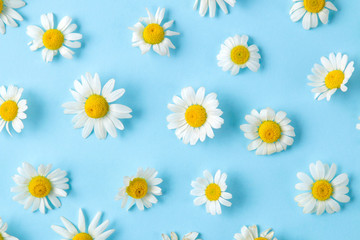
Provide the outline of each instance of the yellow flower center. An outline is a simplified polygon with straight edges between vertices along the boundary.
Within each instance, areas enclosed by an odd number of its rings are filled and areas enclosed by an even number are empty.
[[[188,107],[185,113],[185,119],[186,121],[190,126],[195,128],[200,127],[205,123],[207,118],[207,114],[205,109],[203,106],[199,105],[193,105],[189,107]]]
[[[11,121],[15,119],[18,113],[18,106],[16,102],[11,100],[7,100],[9,101],[5,101],[0,107],[0,115],[3,120],[7,121]]]
[[[325,0],[304,0],[304,7],[308,12],[315,13],[319,13],[325,6]]]
[[[146,26],[143,32],[143,37],[145,42],[152,45],[161,43],[164,40],[165,34],[163,27],[162,27],[158,24],[153,23]]]
[[[324,201],[328,199],[332,196],[333,190],[333,188],[330,182],[326,180],[319,180],[315,182],[312,187],[312,194],[315,199],[322,201]]]
[[[259,238],[255,238],[254,240],[269,240],[267,238],[261,237],[257,237]]]
[[[28,187],[29,191],[31,195],[37,198],[42,198],[48,196],[52,189],[51,183],[49,179],[43,176],[36,176],[31,179],[29,184]]]
[[[2,236],[0,232],[0,240],[4,240],[3,236]],[[0,0],[0,1],[1,1],[2,0]]]
[[[147,194],[148,190],[148,186],[146,180],[143,178],[134,178],[126,189],[127,194],[133,198],[136,199],[140,199],[144,197]]]
[[[3,6],[4,6],[3,0],[0,0],[0,14],[3,10]],[[1,240],[3,239],[1,238],[0,239]],[[0,238],[1,236],[0,234]]]
[[[221,189],[219,185],[214,183],[212,183],[208,185],[205,191],[205,194],[208,200],[211,201],[216,201],[220,198],[221,194]]]
[[[73,240],[93,240],[93,238],[87,233],[79,233],[75,235],[72,239]]]
[[[343,72],[339,70],[334,70],[330,72],[329,72],[325,78],[325,84],[327,88],[332,89],[336,88],[340,88],[340,87],[343,82],[345,78],[345,76]]]
[[[258,129],[259,135],[262,140],[267,143],[272,143],[277,141],[281,136],[281,129],[278,123],[277,123],[273,121],[265,121],[263,122],[262,122]]]
[[[245,64],[248,60],[250,56],[250,52],[249,51],[246,47],[240,45],[235,47],[231,50],[231,60],[236,64],[240,65]]]
[[[64,41],[64,37],[63,33],[59,30],[55,29],[48,29],[43,35],[43,43],[46,48],[52,50],[57,50],[63,45]]]
[[[95,94],[93,95],[92,95],[86,100],[85,105],[85,111],[87,115],[91,118],[101,118],[105,116],[108,113],[109,109],[109,105],[105,98],[104,97],[100,95]]]

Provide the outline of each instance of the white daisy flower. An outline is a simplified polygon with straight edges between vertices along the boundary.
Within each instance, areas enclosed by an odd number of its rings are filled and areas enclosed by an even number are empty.
[[[199,240],[201,239],[197,239],[198,235],[200,234],[196,232],[191,232],[187,234],[181,239],[184,240]],[[162,239],[165,240],[177,240],[179,239],[176,233],[172,232],[171,233],[170,238],[168,235],[164,234],[162,234]]]
[[[129,27],[130,30],[134,31],[132,39],[133,44],[131,45],[134,47],[139,47],[142,54],[147,53],[152,47],[155,52],[162,56],[166,55],[170,56],[169,48],[175,49],[175,47],[171,41],[168,37],[181,34],[167,29],[173,26],[174,20],[169,21],[165,23],[161,26],[161,23],[163,20],[165,12],[165,8],[162,9],[158,8],[154,17],[147,8],[148,17],[144,17],[140,18],[139,22],[134,25],[133,27]],[[141,23],[144,22],[145,26]]]
[[[168,104],[169,109],[174,112],[167,117],[168,125],[168,129],[176,129],[175,133],[178,138],[183,140],[185,144],[195,145],[199,139],[202,143],[207,136],[212,139],[214,136],[213,128],[218,130],[225,121],[220,117],[223,112],[217,108],[219,104],[216,93],[211,93],[205,96],[205,90],[204,86],[199,88],[196,93],[192,87],[187,87],[182,89],[181,94],[181,98],[177,96],[172,97],[174,104]]]
[[[329,10],[337,11],[337,9],[332,2],[324,0],[293,0],[294,3],[290,11],[290,19],[294,22],[296,22],[303,18],[302,23],[304,29],[308,30],[311,28],[316,28],[318,25],[318,17],[323,24],[328,24]]]
[[[84,215],[82,210],[80,208],[79,212],[78,225],[77,229],[70,221],[63,217],[60,218],[65,227],[65,228],[59,226],[53,225],[51,227],[54,231],[63,237],[63,240],[67,239],[76,240],[106,240],[115,230],[113,229],[105,231],[109,224],[109,220],[105,221],[99,225],[99,223],[102,213],[100,212],[97,213],[91,222],[87,230],[86,229],[86,223]]]
[[[14,130],[19,134],[24,127],[22,120],[26,119],[27,115],[24,113],[28,108],[27,104],[27,100],[24,99],[20,100],[21,96],[23,92],[23,88],[18,88],[12,85],[10,85],[6,91],[5,85],[0,87],[0,133],[3,129],[5,125],[7,131],[11,136],[9,125],[11,123]]]
[[[309,167],[312,178],[302,172],[297,173],[297,177],[303,182],[296,184],[295,189],[308,192],[300,194],[294,198],[299,206],[303,208],[303,212],[307,214],[316,212],[317,215],[321,215],[326,210],[327,213],[332,213],[340,211],[340,206],[338,202],[345,203],[350,202],[350,197],[346,195],[350,190],[347,186],[349,182],[348,175],[344,173],[335,177],[337,169],[336,165],[332,164],[330,168],[328,164],[323,164],[320,160],[315,163],[317,164],[311,163]]]
[[[0,32],[1,34],[5,34],[6,30],[5,25],[7,25],[13,27],[17,27],[18,25],[15,20],[23,21],[23,19],[21,15],[16,11],[13,9],[17,9],[22,7],[25,6],[25,2],[21,0],[0,0]]]
[[[312,91],[315,93],[315,99],[320,100],[325,99],[330,100],[332,95],[340,88],[344,92],[346,92],[348,88],[345,85],[349,80],[354,70],[354,63],[353,61],[348,64],[348,57],[345,53],[343,56],[340,52],[335,57],[335,53],[330,53],[329,58],[323,57],[321,59],[322,66],[316,63],[312,69],[313,75],[309,75],[308,79],[313,82],[307,84],[314,87]]]
[[[144,207],[149,208],[154,204],[158,202],[157,198],[154,196],[158,196],[162,195],[162,191],[160,187],[156,186],[164,181],[160,178],[156,178],[158,173],[155,169],[151,168],[144,169],[145,171],[141,168],[139,168],[135,176],[130,177],[126,176],[124,178],[124,186],[119,189],[119,193],[116,195],[115,200],[122,200],[121,208],[124,208],[128,202],[129,196],[132,200],[128,208],[129,209],[136,203],[139,210],[144,210]]]
[[[259,234],[259,233],[258,229],[256,225],[248,227],[244,226],[243,226],[241,230],[241,233],[237,233],[234,235],[234,239],[239,240],[276,240],[278,239],[274,237],[274,231],[270,228]]]
[[[191,185],[194,189],[191,190],[191,195],[196,196],[194,203],[197,207],[206,203],[206,212],[212,215],[216,215],[216,214],[220,215],[222,213],[220,204],[229,207],[233,204],[227,200],[232,199],[232,194],[225,192],[227,188],[226,182],[227,174],[222,172],[219,169],[216,173],[214,178],[208,170],[203,171],[204,178],[197,178],[196,181],[192,181]]]
[[[54,18],[52,13],[50,13],[41,15],[41,22],[45,31],[41,28],[37,26],[33,25],[27,27],[27,34],[34,39],[29,43],[31,51],[35,51],[40,48],[45,47],[42,51],[42,57],[45,62],[51,62],[56,55],[57,55],[59,51],[62,56],[68,59],[72,59],[74,52],[68,48],[81,48],[81,43],[77,41],[82,39],[82,34],[73,32],[77,29],[77,24],[71,24],[72,18],[66,15],[59,23],[58,27],[54,29]]]
[[[251,151],[256,149],[256,155],[268,155],[286,150],[288,146],[292,145],[294,141],[292,137],[296,137],[295,136],[294,128],[288,124],[292,121],[286,117],[286,113],[282,111],[276,112],[271,108],[261,109],[260,113],[254,109],[252,110],[250,115],[246,115],[245,118],[248,124],[244,124],[239,127],[244,133],[245,137],[253,141],[248,145],[248,150]]]
[[[248,41],[249,37],[246,35],[238,36],[240,35],[235,35],[234,37],[230,37],[225,40],[224,44],[221,44],[221,49],[217,57],[218,62],[218,66],[222,68],[223,71],[231,71],[231,74],[234,75],[238,74],[240,69],[248,67],[252,72],[257,72],[260,66],[259,62],[260,56],[258,47],[255,45],[248,46]]]
[[[13,176],[13,180],[18,186],[11,188],[11,192],[15,192],[19,194],[15,196],[14,195],[13,200],[23,204],[25,209],[29,209],[32,205],[32,210],[33,212],[39,209],[41,213],[45,214],[46,208],[50,210],[53,207],[49,205],[49,201],[55,208],[59,208],[61,206],[61,202],[59,201],[58,197],[66,197],[67,195],[65,190],[69,189],[68,180],[70,179],[66,178],[67,173],[61,169],[57,169],[51,172],[52,165],[50,164],[46,166],[41,164],[38,168],[37,172],[34,167],[28,163],[24,162],[21,167],[17,168],[19,175]]]
[[[98,139],[105,139],[108,132],[113,138],[117,137],[117,133],[116,128],[120,130],[124,130],[124,126],[119,119],[127,119],[132,117],[130,113],[133,111],[127,106],[119,104],[110,104],[122,97],[125,92],[124,88],[113,91],[115,84],[115,80],[111,79],[106,83],[102,89],[100,79],[97,73],[92,77],[90,73],[86,73],[86,76],[81,76],[81,83],[77,80],[74,81],[74,85],[75,91],[70,89],[70,91],[76,101],[74,102],[68,102],[63,104],[65,114],[76,114],[72,121],[74,124],[74,128],[83,128],[82,135],[83,138],[87,138],[94,129],[95,134]]]
[[[225,3],[229,4],[232,7],[234,7],[236,2],[236,0],[195,0],[195,4],[194,4],[193,8],[195,11],[198,7],[200,1],[200,5],[199,12],[200,16],[205,16],[209,8],[209,13],[210,17],[214,17],[215,15],[217,6],[216,5],[218,4],[222,11],[226,14],[228,14],[228,11]]]
[[[8,227],[7,223],[5,223],[3,222],[1,216],[0,218],[0,240],[18,240],[18,238],[11,236],[10,235],[6,233]]]

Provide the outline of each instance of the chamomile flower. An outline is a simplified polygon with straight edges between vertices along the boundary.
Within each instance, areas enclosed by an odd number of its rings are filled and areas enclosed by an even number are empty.
[[[187,87],[182,89],[181,94],[181,98],[177,96],[172,97],[174,104],[168,104],[169,109],[174,112],[167,117],[168,125],[168,129],[176,129],[175,133],[178,138],[183,140],[185,144],[195,145],[199,139],[202,143],[208,135],[209,139],[214,137],[214,133],[212,129],[219,129],[224,122],[224,120],[220,117],[223,112],[217,108],[219,104],[216,93],[211,93],[205,96],[205,87],[200,87],[195,94],[193,87]]]
[[[312,178],[305,173],[301,172],[297,173],[297,177],[301,180],[301,183],[296,184],[295,189],[307,192],[300,194],[294,198],[300,207],[303,207],[304,214],[315,213],[320,216],[326,209],[326,212],[331,214],[340,211],[340,206],[338,202],[345,203],[350,202],[350,197],[346,195],[350,190],[347,186],[349,182],[348,175],[344,173],[335,177],[337,169],[337,165],[332,164],[330,168],[328,164],[323,164],[320,160],[315,163],[317,164],[311,163],[309,167]]]
[[[288,145],[289,146],[293,144],[295,135],[294,128],[288,124],[292,121],[286,117],[286,113],[282,111],[276,112],[271,108],[261,109],[260,113],[254,109],[252,110],[250,115],[246,115],[245,118],[248,124],[244,124],[239,127],[244,133],[245,137],[253,141],[248,145],[248,150],[251,151],[256,149],[256,155],[268,155],[286,150]]]
[[[337,11],[337,9],[332,2],[324,0],[293,0],[294,3],[290,11],[290,19],[294,22],[296,22],[303,18],[302,23],[304,29],[308,30],[311,28],[316,28],[318,25],[318,17],[323,24],[328,24],[329,10]]]
[[[21,0],[0,0],[0,32],[1,34],[5,34],[6,30],[5,25],[7,25],[13,27],[17,27],[18,25],[15,20],[17,20],[22,21],[23,19],[21,15],[16,11],[13,9],[17,9],[22,7],[25,6],[25,2]]]
[[[164,181],[160,178],[156,177],[158,173],[155,169],[151,168],[144,169],[145,171],[141,168],[139,168],[135,176],[130,177],[126,176],[124,178],[124,186],[119,189],[119,193],[116,195],[115,200],[122,200],[121,208],[125,208],[129,198],[133,198],[128,208],[129,210],[135,203],[139,209],[144,211],[144,207],[149,208],[154,204],[158,202],[157,198],[154,196],[158,196],[162,195],[162,191],[160,187],[156,186]]]
[[[197,239],[197,238],[199,234],[200,233],[195,232],[191,232],[187,234],[181,239],[184,240],[199,240],[201,239]],[[171,231],[170,238],[168,235],[164,234],[162,234],[162,239],[165,240],[177,240],[179,239],[176,233],[172,232]]]
[[[348,88],[345,84],[348,82],[354,70],[354,62],[352,61],[348,64],[348,57],[345,53],[343,56],[340,52],[335,57],[335,53],[331,53],[328,58],[322,56],[321,61],[322,65],[317,64],[316,63],[312,69],[313,75],[309,75],[308,79],[313,82],[307,84],[314,87],[312,92],[316,93],[315,94],[314,98],[318,100],[326,99],[330,102],[331,97],[336,91],[337,89],[341,89],[341,91],[346,92]]]
[[[199,13],[202,17],[205,16],[209,8],[209,13],[210,17],[214,17],[215,15],[217,6],[216,5],[218,4],[222,11],[226,14],[228,14],[228,11],[225,3],[229,4],[232,7],[234,7],[236,0],[195,0],[195,4],[194,4],[193,8],[195,11],[198,7],[200,1],[200,4]]]
[[[154,17],[147,8],[148,17],[144,17],[140,18],[139,22],[132,27],[128,28],[133,31],[132,44],[133,47],[139,47],[142,54],[147,53],[152,47],[155,52],[162,56],[166,55],[170,56],[169,48],[175,49],[175,47],[171,41],[168,37],[181,34],[167,29],[173,26],[174,20],[169,21],[161,25],[161,23],[163,20],[165,12],[164,8],[162,9],[158,8]]]
[[[1,216],[0,218],[0,240],[18,240],[18,238],[11,236],[10,235],[6,233],[8,227],[7,223],[5,223],[3,222]]]
[[[274,235],[274,231],[270,228],[259,234],[259,233],[258,229],[256,225],[248,227],[244,226],[243,226],[241,230],[241,233],[237,233],[234,235],[234,239],[239,240],[277,240],[276,236],[275,238]]]
[[[94,129],[95,134],[98,139],[105,139],[108,132],[113,138],[117,137],[117,133],[116,128],[120,130],[124,130],[124,126],[119,119],[123,119],[132,118],[131,114],[132,110],[128,106],[112,103],[122,97],[125,92],[125,89],[119,89],[114,91],[115,80],[111,79],[106,83],[102,89],[100,79],[97,73],[92,77],[90,73],[86,73],[86,75],[81,77],[81,83],[77,80],[74,81],[74,86],[75,90],[70,90],[71,93],[76,101],[74,102],[68,102],[62,105],[65,109],[64,114],[76,114],[72,121],[74,124],[74,128],[83,128],[82,135],[83,138],[87,138]]]
[[[7,132],[11,135],[9,127],[10,122],[15,131],[19,134],[24,127],[22,120],[26,119],[27,115],[24,113],[27,109],[27,100],[24,99],[20,100],[21,96],[23,92],[23,88],[18,88],[12,85],[10,85],[6,91],[5,85],[0,87],[0,133],[5,126]]]
[[[219,169],[216,173],[214,178],[208,170],[203,171],[204,178],[197,178],[196,181],[192,181],[190,185],[194,188],[191,191],[191,195],[196,196],[194,200],[194,205],[198,206],[206,204],[206,212],[212,215],[216,215],[216,214],[220,215],[222,212],[220,203],[221,204],[228,207],[232,205],[228,200],[232,198],[232,194],[226,192],[227,188],[226,182],[227,174],[222,172]]]
[[[66,58],[71,59],[73,58],[74,52],[68,48],[81,48],[81,43],[77,41],[82,39],[82,35],[78,33],[74,33],[78,25],[71,23],[73,18],[66,16],[61,20],[56,28],[54,28],[54,17],[52,13],[50,13],[41,15],[41,22],[45,30],[37,26],[33,25],[27,27],[27,34],[34,39],[29,43],[31,51],[35,51],[43,47],[42,54],[43,60],[46,62],[51,62],[56,55],[57,55],[59,51],[61,55]]]
[[[18,186],[11,188],[11,192],[15,192],[19,194],[13,197],[13,200],[23,204],[25,209],[29,209],[32,205],[32,210],[33,212],[39,209],[41,213],[45,214],[46,208],[50,210],[53,207],[49,205],[49,201],[55,208],[59,208],[61,206],[61,202],[59,201],[58,197],[66,197],[67,195],[65,190],[69,189],[68,180],[70,179],[66,178],[67,173],[63,170],[57,169],[51,172],[52,165],[50,164],[46,166],[41,164],[38,168],[37,172],[34,167],[28,163],[24,162],[21,167],[17,168],[19,175],[12,176],[14,181]]]
[[[259,61],[261,57],[259,53],[259,49],[255,44],[248,46],[248,41],[249,37],[246,35],[238,36],[240,35],[235,35],[234,37],[230,37],[225,40],[224,44],[221,44],[221,49],[217,57],[218,62],[218,66],[222,68],[223,71],[230,71],[232,75],[238,74],[240,69],[248,67],[252,72],[257,72],[260,66]]]
[[[100,212],[97,213],[91,222],[87,230],[86,229],[86,223],[84,215],[82,210],[80,208],[79,212],[78,225],[77,229],[70,221],[63,217],[60,218],[65,227],[65,228],[59,226],[53,225],[51,227],[55,232],[63,237],[63,240],[67,239],[76,240],[106,240],[115,230],[113,229],[105,231],[109,224],[109,220],[105,221],[99,225],[99,223],[102,213]]]

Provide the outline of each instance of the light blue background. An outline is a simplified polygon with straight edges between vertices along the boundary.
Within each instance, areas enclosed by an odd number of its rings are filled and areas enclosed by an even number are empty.
[[[292,5],[291,0],[240,0],[227,16],[218,10],[216,18],[200,17],[197,11],[192,11],[193,1],[144,0],[130,1],[114,1],[64,0],[59,1],[28,1],[28,5],[19,10],[25,19],[18,28],[7,28],[7,34],[0,37],[0,83],[4,85],[15,84],[25,89],[23,96],[28,100],[28,115],[23,132],[10,138],[4,130],[0,135],[1,166],[0,171],[0,215],[9,225],[8,232],[22,240],[61,239],[49,226],[53,224],[61,225],[60,216],[64,216],[77,224],[78,208],[82,207],[91,219],[97,211],[105,212],[104,219],[109,219],[116,232],[110,239],[161,239],[161,234],[175,231],[181,235],[197,230],[204,240],[229,239],[245,225],[258,224],[262,230],[273,226],[277,238],[290,240],[351,239],[358,235],[359,220],[360,132],[355,129],[360,109],[359,64],[360,60],[359,33],[360,25],[359,20],[360,1],[334,1],[340,11],[331,13],[330,23],[306,32],[299,23],[291,23],[288,13]],[[119,102],[133,108],[133,119],[123,121],[126,129],[115,139],[110,137],[100,142],[93,133],[87,140],[82,139],[80,130],[74,130],[71,122],[72,116],[63,114],[62,103],[73,100],[68,90],[73,87],[73,81],[88,71],[100,74],[103,85],[109,78],[116,78],[116,88],[125,88],[126,92]],[[225,123],[221,129],[215,131],[215,138],[193,146],[184,145],[166,126],[167,105],[185,86],[206,87],[207,92],[217,92]],[[297,182],[296,173],[300,171],[308,172],[308,165],[319,159],[328,163],[337,163],[340,172],[347,172],[350,178],[351,202],[342,206],[341,212],[331,215],[304,215],[293,199],[299,192],[293,188]],[[68,171],[71,181],[71,189],[67,198],[61,199],[63,206],[44,215],[23,210],[23,206],[12,200],[10,189],[14,184],[11,178],[24,160],[37,166],[42,163]],[[268,106],[288,113],[297,134],[294,145],[285,152],[263,157],[247,151],[248,141],[239,129],[239,125],[245,123],[244,116],[254,108],[259,110]],[[73,61],[58,57],[50,65],[43,62],[40,51],[31,53],[27,44],[31,39],[26,35],[26,25],[40,25],[40,14],[54,11],[58,20],[67,15],[72,16],[83,36],[83,47],[77,51]],[[136,23],[139,17],[146,16],[146,6],[154,13],[158,6],[167,8],[165,20],[175,19],[173,30],[182,34],[171,38],[177,48],[169,59],[151,52],[142,56],[139,49],[130,47],[132,32],[126,28]],[[337,92],[329,102],[314,102],[306,76],[311,73],[312,66],[333,51],[346,53],[355,63],[355,71],[348,84],[348,93]],[[137,167],[155,167],[164,181],[161,185],[163,192],[158,204],[143,212],[135,208],[127,213],[114,198],[122,184],[123,176],[135,174]],[[204,168],[214,172],[219,169],[228,173],[228,190],[233,196],[231,208],[223,207],[223,214],[217,217],[206,214],[205,207],[194,207],[190,183],[202,174]],[[224,40],[236,34],[247,34],[260,49],[261,67],[257,74],[245,69],[234,77],[218,68],[216,57]]]

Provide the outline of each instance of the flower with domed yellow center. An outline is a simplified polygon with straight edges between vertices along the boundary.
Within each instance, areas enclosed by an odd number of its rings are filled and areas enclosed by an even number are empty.
[[[8,227],[7,223],[5,223],[3,222],[1,216],[0,218],[0,240],[18,240],[18,238],[11,236],[10,235],[6,233]]]
[[[90,73],[86,73],[85,76],[81,76],[81,83],[77,80],[74,81],[74,86],[75,90],[70,90],[71,93],[76,101],[63,104],[65,114],[75,114],[77,115],[73,118],[74,128],[83,128],[82,134],[83,138],[87,138],[91,133],[94,130],[96,137],[100,139],[105,139],[108,132],[113,138],[117,137],[117,133],[116,128],[120,130],[124,130],[124,126],[119,119],[127,119],[132,117],[130,113],[133,111],[127,106],[119,104],[114,104],[112,103],[122,97],[125,92],[125,89],[119,89],[114,91],[115,79],[110,79],[101,90],[100,76],[96,73],[92,77]]]
[[[61,206],[61,202],[59,201],[58,197],[66,197],[67,195],[65,190],[69,189],[68,180],[70,179],[66,178],[67,173],[63,170],[57,169],[51,172],[52,165],[50,164],[46,166],[41,164],[38,168],[37,172],[34,167],[28,163],[24,162],[21,167],[17,168],[19,175],[12,176],[14,181],[18,186],[11,188],[11,192],[15,192],[19,194],[13,197],[13,200],[23,204],[25,209],[32,207],[33,212],[39,209],[41,213],[45,214],[46,208],[50,210],[53,207],[58,208]],[[49,201],[51,204],[50,206]]]
[[[286,150],[288,146],[292,145],[294,141],[292,137],[296,137],[295,136],[294,128],[288,124],[292,121],[286,117],[286,113],[282,111],[276,112],[270,108],[261,109],[260,113],[254,109],[250,115],[246,115],[245,118],[248,124],[244,124],[239,127],[244,133],[245,137],[253,141],[248,145],[248,150],[251,151],[256,149],[256,155],[268,155]]]
[[[63,217],[60,218],[65,227],[65,228],[59,226],[53,225],[51,227],[54,231],[63,237],[63,239],[80,240],[106,240],[115,230],[113,229],[105,231],[109,224],[109,220],[105,221],[99,225],[99,222],[101,218],[102,213],[100,212],[97,213],[91,222],[87,230],[86,229],[86,223],[84,215],[82,209],[79,210],[78,225],[77,229],[70,221]]]
[[[195,145],[199,139],[202,143],[208,135],[209,139],[214,137],[214,133],[212,129],[219,129],[224,122],[224,120],[220,117],[223,112],[217,108],[219,104],[216,93],[211,93],[205,96],[205,87],[200,87],[196,93],[192,87],[187,87],[182,89],[181,94],[181,98],[177,96],[172,97],[174,104],[168,104],[169,109],[174,112],[167,117],[168,125],[168,129],[176,129],[175,133],[178,138],[183,140],[185,144]]]
[[[334,93],[339,89],[344,92],[346,92],[348,88],[347,88],[346,84],[349,80],[354,70],[354,62],[352,61],[348,64],[348,57],[345,53],[343,56],[340,52],[335,57],[335,53],[331,53],[328,58],[322,56],[321,61],[322,65],[317,64],[316,63],[312,69],[313,75],[309,75],[308,78],[312,83],[307,84],[314,87],[312,90],[315,94],[314,98],[318,100],[326,99],[329,101]]]
[[[236,0],[195,0],[195,4],[194,4],[193,8],[195,11],[198,7],[200,1],[199,13],[201,17],[205,16],[209,8],[209,13],[210,17],[214,17],[215,15],[217,6],[216,5],[218,4],[222,11],[226,14],[228,14],[228,11],[225,3],[229,4],[232,7],[234,7],[236,2]]]
[[[258,227],[255,225],[249,227],[243,226],[241,230],[241,233],[237,233],[234,235],[234,239],[237,240],[277,240],[276,236],[275,238],[274,235],[274,231],[270,228],[259,234]]]
[[[329,10],[337,11],[337,9],[332,2],[324,0],[293,0],[294,3],[290,11],[290,17],[293,22],[296,22],[303,18],[302,23],[304,29],[308,30],[311,28],[316,28],[318,25],[318,17],[323,24],[328,24],[329,14]]]
[[[226,192],[227,188],[226,182],[227,174],[222,172],[219,169],[216,173],[214,178],[208,170],[203,171],[204,178],[197,178],[196,181],[192,181],[190,185],[194,188],[191,191],[191,195],[196,196],[194,200],[194,205],[198,206],[206,204],[206,212],[212,215],[216,215],[216,214],[220,215],[222,213],[220,204],[229,207],[232,205],[228,200],[232,198],[232,196],[230,193]]]
[[[7,131],[11,136],[9,125],[11,123],[14,130],[19,134],[24,127],[22,120],[26,119],[27,115],[24,113],[27,109],[27,101],[24,99],[20,100],[24,88],[18,88],[12,85],[10,85],[7,90],[4,86],[0,86],[0,133],[5,127]]]
[[[27,27],[27,34],[34,39],[29,43],[31,51],[35,51],[40,48],[45,47],[42,51],[42,56],[44,61],[48,62],[52,61],[54,56],[58,54],[58,51],[64,58],[72,59],[74,52],[68,48],[81,48],[81,43],[77,41],[82,39],[82,35],[78,33],[74,33],[77,27],[77,24],[71,24],[72,20],[69,16],[65,16],[58,24],[57,28],[54,28],[54,17],[52,13],[51,13],[41,15],[41,22],[45,30],[37,26],[33,25]]]
[[[332,213],[340,211],[340,206],[338,202],[345,203],[350,202],[350,197],[346,195],[350,190],[347,186],[349,182],[348,175],[344,173],[335,177],[337,169],[336,165],[332,164],[330,168],[328,164],[323,164],[320,160],[315,163],[317,164],[311,163],[309,167],[312,178],[305,173],[301,172],[297,173],[297,177],[301,180],[301,183],[296,184],[295,188],[302,191],[306,191],[306,193],[299,194],[295,199],[299,206],[303,208],[303,213],[315,213],[320,216],[326,210],[327,213]]]
[[[139,22],[132,27],[128,28],[133,31],[132,44],[133,47],[139,47],[142,54],[147,53],[152,47],[155,52],[162,56],[166,55],[170,56],[169,48],[175,49],[175,47],[171,41],[168,37],[170,36],[179,35],[179,33],[167,29],[173,25],[174,21],[172,20],[167,22],[162,25],[160,24],[163,20],[165,12],[164,8],[162,9],[158,8],[154,17],[147,8],[148,17],[140,18]],[[145,26],[141,23],[144,22]]]
[[[162,195],[162,191],[160,187],[156,186],[162,183],[162,179],[155,177],[159,174],[155,169],[151,168],[144,169],[145,171],[141,168],[139,168],[135,176],[130,177],[126,176],[124,178],[124,187],[120,188],[118,193],[115,198],[117,200],[122,200],[121,208],[125,208],[129,198],[133,198],[128,208],[129,210],[135,203],[139,209],[144,211],[144,207],[149,208],[158,201],[156,197]]]
[[[260,56],[258,47],[256,45],[252,45],[248,46],[248,41],[249,37],[246,35],[238,36],[240,35],[235,35],[234,37],[230,37],[225,40],[224,44],[221,44],[221,49],[217,57],[218,62],[218,66],[222,68],[223,71],[230,71],[232,75],[238,74],[240,69],[248,67],[252,72],[257,72],[260,66],[259,62]]]
[[[187,234],[181,239],[184,240],[196,240],[199,234],[200,233],[195,232],[191,232]],[[171,231],[170,238],[168,235],[164,234],[162,234],[162,239],[165,240],[177,240],[179,239],[176,233],[172,232]],[[198,240],[200,240],[199,238]]]
[[[5,25],[7,25],[13,27],[17,27],[18,25],[15,20],[22,21],[23,21],[23,19],[21,15],[16,11],[14,9],[20,8],[24,6],[25,6],[25,2],[21,0],[0,0],[0,32],[1,34],[5,34],[6,30]]]

